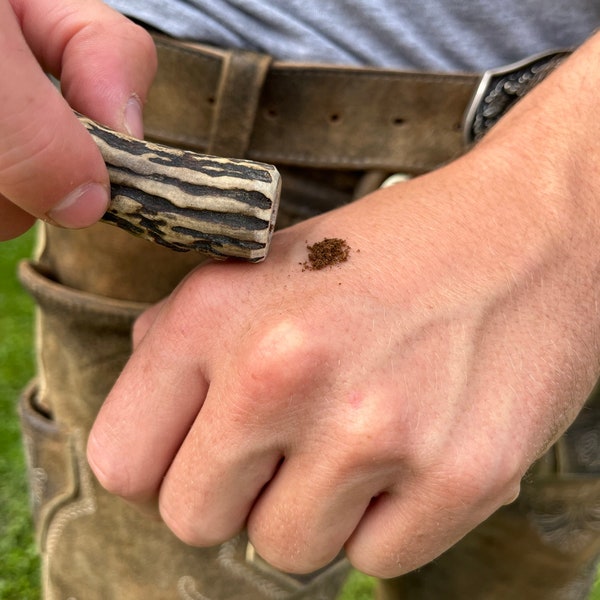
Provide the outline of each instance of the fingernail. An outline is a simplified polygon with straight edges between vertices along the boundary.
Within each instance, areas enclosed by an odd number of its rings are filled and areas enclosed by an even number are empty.
[[[133,95],[127,102],[124,113],[124,124],[127,131],[131,136],[142,140],[144,134],[142,110],[141,102],[137,96]]]
[[[106,187],[98,183],[88,183],[81,186],[68,195],[51,210],[47,214],[50,221],[58,225],[69,228],[81,228],[91,225],[100,219],[108,209],[108,205],[110,201],[110,193]]]

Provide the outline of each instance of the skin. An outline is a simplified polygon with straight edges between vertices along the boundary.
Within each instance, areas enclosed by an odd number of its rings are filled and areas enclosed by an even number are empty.
[[[430,561],[501,506],[515,499],[523,473],[574,419],[600,373],[598,207],[599,127],[595,109],[600,38],[593,38],[520,103],[469,153],[435,172],[374,193],[357,202],[275,234],[269,259],[260,265],[210,264],[193,271],[168,298],[142,315],[134,329],[134,353],[103,406],[89,438],[88,459],[95,474],[108,490],[142,506],[157,504],[162,519],[183,541],[198,546],[223,542],[245,526],[257,551],[276,567],[296,573],[314,570],[334,558],[343,546],[355,567],[379,577],[397,576]],[[20,227],[7,225],[12,214],[43,216],[76,185],[104,177],[65,104],[55,97],[55,110],[66,121],[70,141],[29,158],[28,122],[15,127],[6,119],[0,123],[20,144],[21,168],[42,175],[61,163],[74,142],[92,155],[80,180],[69,185],[75,169],[53,175],[52,186],[39,176],[37,194],[18,186],[19,167],[0,169],[0,183],[7,207],[2,223],[15,236]],[[152,69],[141,75],[128,64],[107,75],[114,92],[80,98],[74,84],[89,71],[82,60],[69,66],[71,100],[78,109],[96,107],[90,115],[123,128],[123,108],[132,96],[142,98]],[[353,250],[347,263],[319,271],[302,271],[307,246],[326,237],[343,237]],[[77,43],[52,45],[43,54],[28,29],[28,11],[47,3],[39,1],[14,8],[32,52],[46,65],[66,64],[66,49],[75,58]],[[96,61],[116,69],[112,44],[94,45],[108,35],[102,24],[118,17],[102,13],[91,28],[98,33],[87,47]],[[152,55],[140,33],[139,44],[117,35],[139,67]],[[0,165],[6,165],[7,148],[0,148]],[[85,10],[107,10],[89,0]]]
[[[354,566],[375,576],[392,577],[428,563],[502,505],[515,499],[523,474],[576,416],[599,374],[598,209],[597,204],[598,124],[590,107],[596,91],[586,76],[598,63],[598,43],[595,39],[517,106],[475,150],[434,173],[374,193],[350,205],[276,234],[270,258],[262,265],[209,265],[192,272],[169,298],[139,319],[135,333],[136,350],[102,409],[89,441],[88,456],[94,472],[109,490],[141,505],[157,499],[162,518],[182,540],[198,546],[221,543],[246,525],[253,545],[266,560],[285,571],[306,572],[325,565],[344,547]],[[318,272],[302,271],[307,245],[326,237],[342,237],[355,250],[345,264]]]
[[[148,34],[100,2],[93,0],[9,0],[0,0],[0,57],[0,81],[12,83],[0,88],[0,240],[10,239],[23,233],[39,218],[70,227],[88,226],[97,221],[105,211],[109,200],[109,182],[107,172],[97,147],[73,114],[72,108],[120,131],[143,135],[142,106],[156,69],[155,50]],[[64,98],[56,91],[44,71],[60,77]]]

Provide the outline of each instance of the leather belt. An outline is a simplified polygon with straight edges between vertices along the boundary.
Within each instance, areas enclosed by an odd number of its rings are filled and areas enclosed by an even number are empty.
[[[416,173],[428,171],[460,155],[467,147],[463,131],[465,115],[483,114],[478,108],[488,97],[481,87],[481,74],[446,74],[274,62],[266,55],[245,51],[223,50],[154,34],[159,60],[159,69],[145,112],[146,136],[171,145],[194,148],[212,154],[241,157],[282,165],[322,168],[397,171]],[[508,71],[494,71],[492,79],[487,75],[486,90],[499,82]],[[531,63],[525,61],[515,67],[528,70]]]

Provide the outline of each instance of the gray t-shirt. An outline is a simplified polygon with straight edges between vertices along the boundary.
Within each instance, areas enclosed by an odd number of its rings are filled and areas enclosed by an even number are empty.
[[[177,37],[188,38],[224,47],[241,47],[266,52],[281,60],[371,65],[389,67],[449,71],[479,71],[507,64],[544,50],[580,45],[600,24],[600,1],[594,0],[396,0],[107,0],[118,10]]]

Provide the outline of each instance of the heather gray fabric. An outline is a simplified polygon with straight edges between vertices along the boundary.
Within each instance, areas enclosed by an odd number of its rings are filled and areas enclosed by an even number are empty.
[[[358,64],[446,71],[478,71],[506,64],[546,49],[579,45],[600,25],[600,3],[596,0],[432,0],[290,0],[284,2],[263,0],[108,0],[108,4],[176,37],[189,38],[224,47],[242,47],[262,51],[284,60]]]

